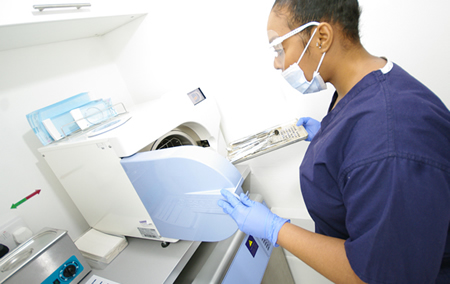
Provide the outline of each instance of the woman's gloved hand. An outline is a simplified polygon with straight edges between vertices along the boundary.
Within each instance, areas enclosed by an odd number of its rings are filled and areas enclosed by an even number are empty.
[[[225,198],[227,200],[219,200],[218,205],[223,208],[223,211],[231,216],[236,222],[240,230],[247,234],[257,237],[269,240],[274,246],[278,246],[277,241],[279,231],[285,223],[290,221],[282,218],[274,214],[264,205],[249,199],[245,194],[241,194],[239,199],[227,190],[222,189],[221,193]]]
[[[305,140],[307,141],[311,141],[319,130],[321,126],[320,122],[312,118],[308,117],[302,117],[304,118],[300,118],[297,123],[297,126],[303,125],[306,130],[308,133],[308,138]]]

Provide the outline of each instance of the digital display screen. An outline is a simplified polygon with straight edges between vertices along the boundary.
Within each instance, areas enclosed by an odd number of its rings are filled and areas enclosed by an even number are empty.
[[[206,99],[206,98],[200,88],[198,88],[188,93],[188,95],[194,105],[196,105]]]

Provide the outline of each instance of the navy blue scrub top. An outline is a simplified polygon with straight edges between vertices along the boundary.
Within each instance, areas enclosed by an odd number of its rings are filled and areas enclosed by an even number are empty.
[[[301,189],[307,208],[316,225],[316,232],[346,240],[345,245],[347,256],[354,271],[366,283],[450,283],[450,243],[449,234],[450,212],[450,112],[437,96],[394,63],[393,69],[385,74],[379,70],[366,75],[328,114],[321,123],[321,127],[308,148],[300,168]]]

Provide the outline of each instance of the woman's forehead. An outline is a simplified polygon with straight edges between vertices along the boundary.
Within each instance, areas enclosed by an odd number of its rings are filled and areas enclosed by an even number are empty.
[[[284,36],[282,35],[286,34],[291,31],[291,30],[288,25],[288,18],[286,14],[281,10],[277,10],[277,11],[272,10],[269,16],[267,27],[267,31],[271,30],[276,32],[279,36]]]

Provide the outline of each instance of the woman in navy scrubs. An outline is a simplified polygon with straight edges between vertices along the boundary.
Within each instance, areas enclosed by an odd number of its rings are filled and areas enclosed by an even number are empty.
[[[336,88],[328,113],[320,123],[312,118],[303,118],[298,122],[308,130],[310,143],[300,168],[301,190],[308,210],[316,225],[316,233],[302,229],[275,215],[266,207],[241,195],[240,200],[224,190],[225,199],[218,204],[236,220],[241,230],[254,236],[268,239],[275,245],[280,245],[332,281],[338,283],[450,283],[450,241],[449,236],[450,206],[450,112],[437,96],[397,65],[387,59],[373,56],[366,51],[360,42],[358,27],[360,12],[357,0],[280,0],[275,2],[268,21],[269,42],[276,53],[275,68],[282,70],[282,76],[301,93],[314,93],[326,88],[326,81]]]

